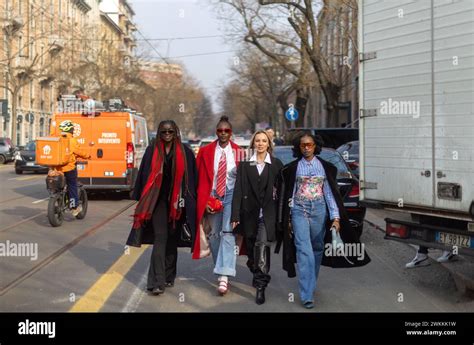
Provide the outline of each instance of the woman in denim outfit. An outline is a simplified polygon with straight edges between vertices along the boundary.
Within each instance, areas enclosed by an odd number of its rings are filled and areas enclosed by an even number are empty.
[[[345,244],[358,243],[356,232],[349,223],[338,188],[336,179],[337,169],[331,164],[316,156],[321,151],[322,139],[309,133],[302,133],[295,141],[293,150],[294,156],[298,159],[283,167],[281,176],[279,212],[280,230],[280,242],[283,241],[283,266],[291,278],[296,275],[294,265],[297,261],[297,267],[300,299],[305,308],[309,309],[314,307],[313,295],[316,288],[321,263],[333,267],[352,267],[366,265],[370,260],[366,254],[360,257],[336,256],[326,257],[325,243],[329,244],[331,240],[331,233],[329,229],[333,227],[341,236]]]
[[[196,159],[199,183],[197,187],[197,212],[196,217],[197,228],[195,233],[199,234],[199,227],[205,216],[209,222],[212,230],[209,236],[209,243],[214,263],[213,273],[218,276],[218,291],[220,295],[225,295],[229,289],[229,277],[236,277],[236,260],[238,253],[236,249],[236,240],[230,222],[232,207],[232,201],[238,164],[243,158],[244,151],[231,140],[232,134],[232,126],[227,116],[223,116],[217,124],[216,129],[217,140],[201,148]],[[218,212],[210,207],[208,203],[210,198],[215,198],[220,200],[223,206],[223,210]],[[193,259],[200,259],[200,241],[195,241],[193,253]]]

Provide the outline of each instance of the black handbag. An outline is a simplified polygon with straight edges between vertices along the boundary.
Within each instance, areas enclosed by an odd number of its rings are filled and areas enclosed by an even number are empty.
[[[188,222],[186,215],[184,215],[184,220],[179,225],[177,229],[178,230],[177,237],[177,246],[180,247],[187,247],[191,248],[192,246],[192,230]]]
[[[183,243],[187,243],[191,244],[192,239],[192,235],[191,230],[188,223],[186,218],[185,220],[182,224],[180,234],[180,241]]]

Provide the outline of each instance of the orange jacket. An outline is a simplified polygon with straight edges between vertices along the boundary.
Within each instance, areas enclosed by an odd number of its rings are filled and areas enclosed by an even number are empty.
[[[55,169],[62,172],[66,172],[74,170],[76,167],[76,156],[77,156],[84,159],[89,159],[90,155],[85,151],[81,149],[76,138],[75,139],[71,133],[62,133],[61,136],[64,137],[68,138],[70,141],[69,149],[71,150],[71,153],[69,157],[69,162],[63,166],[59,166]]]

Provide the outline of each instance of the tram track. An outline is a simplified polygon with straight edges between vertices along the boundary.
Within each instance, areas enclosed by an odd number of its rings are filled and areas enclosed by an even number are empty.
[[[33,267],[0,288],[0,296],[4,295],[9,291],[30,277],[44,268],[56,259],[85,239],[96,233],[98,230],[134,205],[137,201],[132,201],[99,223],[94,225],[78,236],[35,265]],[[20,223],[22,223],[46,213],[41,211],[41,213],[5,228],[0,230],[0,232],[6,231],[8,229],[16,226]]]

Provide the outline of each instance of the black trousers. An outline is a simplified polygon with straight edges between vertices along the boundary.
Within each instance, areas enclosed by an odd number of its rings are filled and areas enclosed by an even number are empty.
[[[177,242],[176,231],[172,229],[168,221],[168,206],[166,200],[159,200],[152,216],[152,222],[154,234],[154,242],[152,251],[148,276],[147,288],[150,290],[156,287],[164,286],[166,282],[172,282],[175,280],[177,271]]]
[[[271,280],[271,276],[269,275],[270,265],[270,252],[271,242],[267,241],[267,236],[265,224],[262,217],[258,222],[257,234],[255,238],[248,238],[246,242],[248,254],[248,260],[247,264],[253,275],[253,286],[257,288],[265,288]]]

